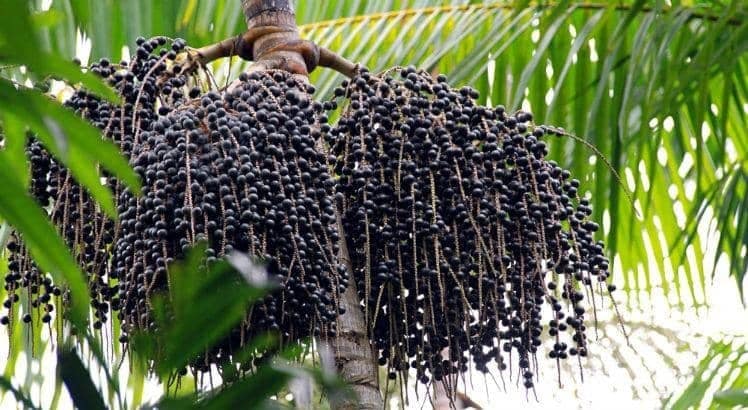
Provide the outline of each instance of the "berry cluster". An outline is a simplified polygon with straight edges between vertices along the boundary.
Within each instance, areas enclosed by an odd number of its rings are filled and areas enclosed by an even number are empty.
[[[122,95],[122,104],[111,104],[79,89],[66,103],[118,145],[142,180],[142,191],[136,196],[111,176],[104,176],[117,201],[118,221],[111,221],[69,172],[33,139],[28,148],[31,168],[31,192],[50,212],[51,219],[88,275],[95,329],[101,329],[115,313],[124,332],[119,341],[126,343],[130,332],[154,328],[150,298],[169,289],[169,264],[197,242],[207,242],[207,262],[238,250],[264,258],[269,274],[281,284],[280,289],[255,306],[231,335],[193,363],[196,370],[207,371],[260,332],[277,331],[286,342],[311,336],[336,337],[339,296],[354,279],[367,321],[369,336],[391,378],[406,377],[412,367],[423,384],[438,381],[451,384],[452,376],[473,367],[485,372],[493,360],[499,369],[518,368],[525,388],[534,387],[537,358],[545,331],[550,339],[548,356],[556,361],[587,355],[586,319],[604,294],[612,292],[603,244],[595,240],[589,201],[578,194],[579,181],[547,157],[546,136],[564,134],[556,128],[534,125],[530,112],[507,113],[504,108],[478,106],[474,89],[451,87],[442,75],[436,78],[416,69],[395,69],[378,76],[363,70],[335,91],[336,99],[322,103],[312,100],[313,87],[286,72],[271,70],[242,75],[228,90],[216,91],[207,72],[183,69],[177,56],[186,49],[183,40],[139,39],[134,59],[115,64],[105,59],[89,67]],[[20,236],[8,243],[9,259],[2,325],[13,323],[16,302],[29,300],[22,321],[52,321],[56,303],[64,308],[67,294],[33,264]],[[342,219],[353,272],[339,263],[338,213]],[[337,109],[337,98],[345,102],[337,124],[330,128],[326,112]]]
[[[357,288],[364,303],[371,337],[379,353],[379,364],[388,366],[392,379],[414,367],[421,382],[446,380],[449,375],[468,370],[471,359],[477,369],[487,372],[487,364],[495,360],[501,370],[510,365],[513,354],[526,388],[533,388],[535,355],[541,347],[543,327],[542,305],[550,305],[549,333],[553,342],[548,356],[558,360],[588,354],[585,321],[588,311],[584,304],[595,304],[595,293],[607,292],[608,264],[601,244],[592,238],[598,226],[587,219],[591,212],[588,200],[578,197],[579,181],[548,159],[544,137],[556,129],[533,125],[530,113],[507,114],[503,107],[489,108],[476,104],[477,93],[469,88],[453,89],[442,75],[435,79],[427,73],[408,68],[377,76],[364,71],[336,90],[335,95],[350,100],[336,126],[326,137],[331,164],[340,176],[338,190],[344,213],[344,226]]]
[[[115,64],[103,59],[89,69],[106,80],[123,97],[120,105],[111,104],[79,89],[65,104],[102,130],[104,137],[117,143],[143,181],[142,192],[137,197],[109,175],[106,182],[117,198],[118,222],[110,221],[87,192],[75,182],[71,172],[56,162],[36,140],[28,148],[32,172],[31,191],[43,206],[51,206],[51,219],[88,275],[95,329],[101,329],[115,311],[124,332],[119,341],[128,342],[127,333],[153,327],[149,300],[158,292],[168,291],[168,263],[183,256],[186,249],[201,240],[209,243],[206,257],[209,262],[234,250],[250,253],[264,259],[269,272],[281,285],[280,290],[254,307],[233,335],[195,363],[199,370],[227,357],[226,353],[241,346],[254,335],[269,330],[278,331],[284,340],[296,340],[313,335],[335,336],[338,294],[347,284],[346,270],[337,264],[338,238],[333,200],[334,181],[321,154],[314,148],[322,133],[330,130],[323,110],[333,108],[332,103],[321,104],[310,99],[314,88],[281,71],[243,75],[231,91],[215,92],[199,73],[183,71],[176,56],[185,50],[185,42],[157,38],[139,41],[134,60]],[[20,237],[9,243],[9,272],[5,277],[8,313],[0,321],[10,325],[20,293],[27,289],[32,309],[43,309],[42,321],[51,322],[54,306],[51,297],[66,295],[35,267]],[[29,324],[34,317],[26,307],[23,321]]]
[[[88,68],[91,72],[101,77],[122,96],[122,104],[116,105],[100,99],[84,90],[77,90],[64,104],[102,130],[104,138],[114,141],[125,155],[129,155],[142,130],[149,128],[152,121],[172,107],[182,104],[186,99],[184,91],[190,79],[180,72],[179,65],[175,63],[177,54],[185,49],[186,45],[181,39],[169,44],[166,38],[160,37],[149,40],[138,38],[137,58],[115,64],[104,58]],[[43,207],[51,207],[50,218],[71,249],[78,263],[87,272],[94,316],[93,327],[99,330],[108,321],[110,311],[119,309],[117,292],[121,285],[111,280],[112,246],[119,233],[119,226],[107,218],[93,199],[75,180],[71,172],[56,161],[33,137],[27,149],[31,172],[30,191]],[[20,301],[19,294],[26,288],[30,306],[25,309],[24,322],[30,323],[35,315],[44,322],[50,322],[53,303],[45,305],[41,316],[30,313],[42,305],[36,294],[42,283],[49,283],[51,294],[61,296],[65,293],[50,283],[48,277],[34,265],[20,238],[16,238],[9,247],[9,272],[5,277],[5,286],[10,302],[6,302],[7,314],[0,318],[0,322],[10,324],[13,319],[13,303]],[[114,178],[107,176],[107,185],[117,196],[123,190]],[[200,91],[196,87],[191,93]]]
[[[332,198],[334,183],[325,163],[325,158],[314,147],[326,119],[322,113],[323,105],[310,99],[312,88],[284,72],[263,72],[242,76],[231,92],[208,92],[199,99],[183,105],[155,121],[149,131],[143,131],[132,153],[132,163],[144,182],[141,196],[137,198],[127,191],[121,192],[119,204],[121,232],[115,246],[112,277],[119,279],[125,329],[148,328],[151,324],[148,301],[153,293],[168,288],[167,263],[184,255],[187,248],[200,241],[208,241],[207,262],[235,250],[262,257],[271,275],[281,283],[283,291],[254,306],[240,332],[235,332],[237,340],[248,340],[255,334],[270,330],[281,331],[283,336],[293,340],[311,335],[334,335],[337,315],[337,295],[346,285],[345,271],[336,264],[338,240]]]

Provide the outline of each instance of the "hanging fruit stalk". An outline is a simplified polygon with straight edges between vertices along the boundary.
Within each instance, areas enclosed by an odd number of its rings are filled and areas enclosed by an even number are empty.
[[[144,182],[140,197],[122,188],[115,178],[106,179],[117,196],[119,221],[108,220],[88,194],[35,141],[30,144],[33,195],[45,206],[52,205],[51,217],[89,274],[96,330],[107,325],[110,312],[116,312],[124,333],[119,341],[127,346],[130,333],[153,329],[152,296],[169,290],[169,264],[197,242],[207,242],[207,263],[239,250],[262,258],[281,289],[252,308],[241,325],[189,365],[193,372],[208,372],[213,365],[230,365],[245,373],[267,358],[267,352],[256,351],[239,364],[232,356],[254,336],[269,331],[278,332],[284,344],[313,337],[335,349],[338,368],[359,398],[339,405],[340,409],[380,409],[384,404],[379,390],[378,365],[387,368],[387,378],[407,382],[412,371],[425,386],[437,385],[451,403],[457,395],[457,377],[473,368],[485,373],[494,365],[502,374],[509,367],[528,391],[534,389],[544,326],[551,342],[548,357],[556,362],[561,383],[560,360],[587,357],[587,322],[615,286],[607,284],[609,270],[602,243],[593,239],[598,227],[592,220],[590,200],[579,196],[579,181],[547,157],[546,138],[569,135],[559,128],[536,125],[530,113],[480,106],[475,89],[452,87],[444,76],[435,77],[414,68],[394,68],[376,75],[299,36],[291,0],[246,0],[241,4],[248,28],[245,34],[197,49],[163,38],[139,39],[134,60],[115,64],[103,59],[90,67],[123,95],[124,104],[114,106],[80,89],[66,104],[93,123],[126,154]],[[55,301],[64,307],[67,294],[34,266],[19,237],[10,243],[7,314],[0,322],[9,325],[21,290],[28,289],[31,305],[44,311],[41,321],[51,322]],[[215,90],[200,77],[206,62],[235,55],[255,63],[226,90]],[[348,76],[329,102],[314,101],[307,75],[318,66],[330,67]],[[327,114],[342,104],[336,126],[327,125]],[[545,323],[540,311],[548,304],[551,317]],[[28,323],[35,319],[28,313],[21,318]]]

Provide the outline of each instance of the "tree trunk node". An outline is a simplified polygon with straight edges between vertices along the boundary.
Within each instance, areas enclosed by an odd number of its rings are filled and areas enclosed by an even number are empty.
[[[307,77],[317,66],[328,67],[348,77],[353,77],[357,72],[359,66],[351,62],[332,51],[307,40],[300,39],[293,7],[289,0],[243,0],[242,6],[248,29],[244,34],[232,37],[213,44],[192,50],[182,58],[183,69],[190,70],[221,58],[237,56],[248,61],[255,61],[255,66],[249,71],[258,71],[276,69]]]
[[[243,37],[244,44],[251,44],[251,58],[258,63],[257,70],[270,69],[278,69],[301,75],[308,75],[313,67],[307,67],[307,60],[314,50],[312,43],[304,44],[300,39],[295,19],[294,10],[290,0],[243,0],[242,4],[248,31]]]

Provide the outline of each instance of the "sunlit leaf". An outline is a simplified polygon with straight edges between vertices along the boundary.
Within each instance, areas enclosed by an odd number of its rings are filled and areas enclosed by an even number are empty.
[[[207,267],[204,258],[204,247],[197,247],[190,252],[185,261],[173,263],[168,270],[169,280],[169,294],[155,296],[153,302],[155,319],[159,329],[155,334],[144,334],[134,335],[133,342],[137,349],[148,357],[154,355],[158,372],[163,377],[175,369],[182,368],[207,347],[220,340],[231,329],[246,316],[249,305],[266,294],[272,288],[269,282],[256,278],[265,276],[264,271],[238,256],[232,256],[232,263],[222,260]]]
[[[726,390],[715,393],[714,398],[714,403],[716,404],[728,406],[741,406],[743,407],[748,406],[748,390],[744,390],[730,389],[731,390]]]
[[[40,409],[34,403],[28,395],[18,389],[14,387],[10,380],[6,377],[0,376],[0,391],[5,392],[10,392],[14,397],[19,404],[23,404],[24,407],[28,409]]]
[[[740,339],[732,342],[722,341],[714,342],[707,353],[697,365],[691,382],[680,394],[670,398],[667,403],[667,408],[674,409],[705,408],[716,408],[721,405],[727,405],[732,406],[740,404],[745,405],[748,398],[748,364],[746,360],[748,356],[748,345],[742,344]],[[712,392],[709,396],[706,392]]]

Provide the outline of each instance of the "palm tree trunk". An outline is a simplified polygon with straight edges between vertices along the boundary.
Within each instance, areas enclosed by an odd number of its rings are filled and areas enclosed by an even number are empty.
[[[336,348],[336,360],[338,369],[342,376],[351,386],[359,400],[341,403],[335,410],[351,410],[358,409],[375,410],[384,408],[384,404],[379,387],[377,366],[374,360],[373,350],[368,338],[365,320],[359,302],[355,280],[351,279],[346,291],[342,294],[339,305],[345,309],[345,313],[338,318],[338,333],[339,337]],[[340,258],[352,275],[352,266],[344,235],[341,216],[338,212],[337,220],[338,228],[341,233],[340,248]]]
[[[339,317],[338,326],[338,340],[334,343],[336,348],[336,361],[339,372],[357,395],[357,399],[336,404],[336,410],[363,409],[374,410],[384,408],[383,400],[379,389],[377,367],[369,340],[354,281],[350,279],[348,288],[341,296],[339,304],[346,312]],[[251,39],[252,48],[246,52],[261,68],[276,68],[302,75],[308,75],[307,63],[300,49],[301,40],[297,28],[292,0],[242,0],[242,7],[249,32],[245,36]],[[351,273],[351,264],[346,245],[341,219],[338,214],[338,227],[340,231],[340,257]],[[342,60],[326,56],[327,50],[322,50],[321,63],[335,68]],[[342,67],[352,72],[350,64],[343,64]]]
[[[266,68],[275,68],[285,70],[297,74],[308,75],[307,68],[303,55],[291,45],[300,41],[292,0],[242,0],[242,7],[248,29],[248,34],[252,39],[251,58]]]

